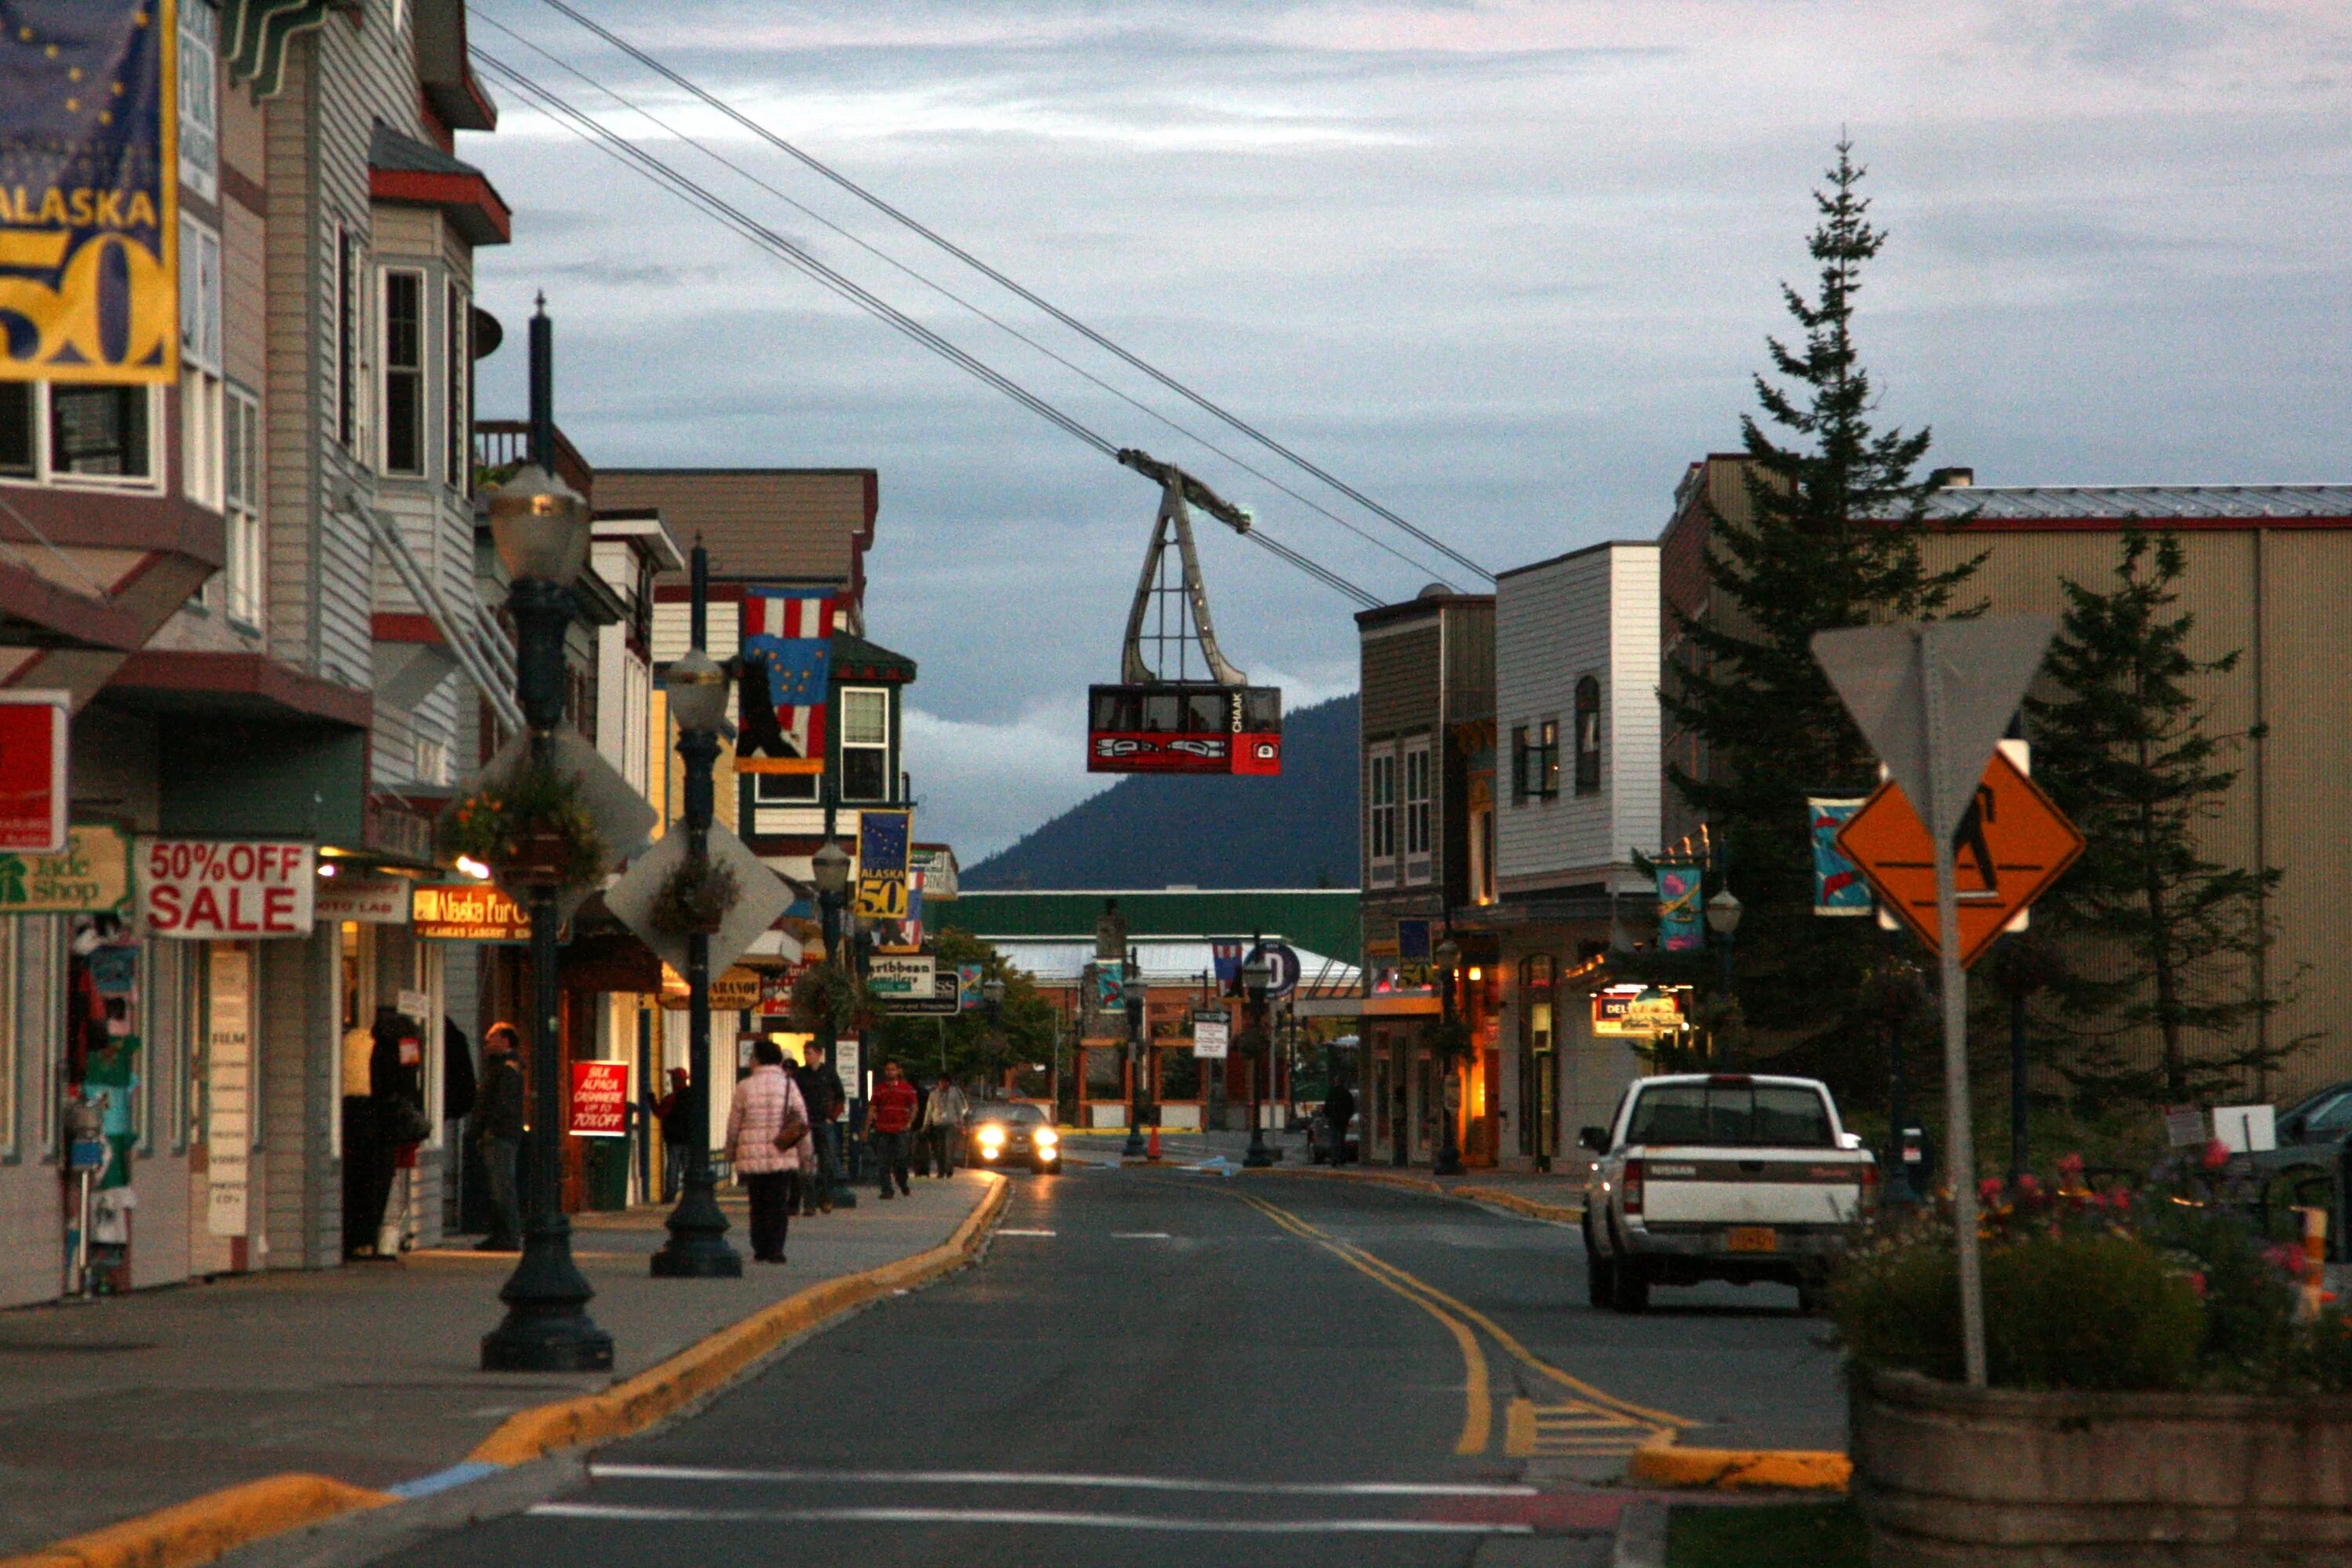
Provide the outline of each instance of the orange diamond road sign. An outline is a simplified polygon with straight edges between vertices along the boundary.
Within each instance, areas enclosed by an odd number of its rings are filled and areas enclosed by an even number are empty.
[[[1953,839],[1961,965],[1973,965],[2010,921],[2049,889],[2085,847],[2082,835],[2007,754],[1994,753]],[[1884,782],[1836,836],[1837,847],[1862,870],[1880,898],[1932,951],[1939,950],[1933,848],[1928,831],[1898,785]]]

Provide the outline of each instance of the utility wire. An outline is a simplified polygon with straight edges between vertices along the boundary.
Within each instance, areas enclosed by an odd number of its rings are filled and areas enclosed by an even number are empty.
[[[1432,568],[1365,529],[1307,497],[1226,448],[1115,386],[991,311],[888,254],[638,103],[495,18],[485,14],[478,18],[575,79],[908,278],[1000,330],[1073,374],[1419,572]],[[1461,590],[1440,573],[1438,580],[1452,592]]]
[[[1493,581],[1492,572],[1233,413],[1137,355],[803,149],[770,131],[640,48],[562,0],[543,0],[544,4],[877,211],[898,223],[1108,353],[1475,575]]]
[[[468,47],[473,58],[565,128],[843,298],[1115,461],[1119,448],[1103,436],[850,279],[655,155],[603,125],[554,91],[478,47]],[[1377,606],[1381,599],[1255,528],[1244,536],[1365,606]]]

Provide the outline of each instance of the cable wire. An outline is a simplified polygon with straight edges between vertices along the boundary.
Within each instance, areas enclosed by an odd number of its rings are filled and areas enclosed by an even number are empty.
[[[475,60],[573,133],[831,290],[1107,457],[1116,458],[1120,447],[1096,431],[843,275],[662,160],[605,127],[551,89],[478,47],[468,47]],[[1344,578],[1254,528],[1244,537],[1368,608],[1382,601]]]
[[[1172,377],[819,159],[758,123],[652,56],[562,0],[542,3],[832,183],[1204,411],[1477,576],[1494,581],[1491,571],[1189,386]]]

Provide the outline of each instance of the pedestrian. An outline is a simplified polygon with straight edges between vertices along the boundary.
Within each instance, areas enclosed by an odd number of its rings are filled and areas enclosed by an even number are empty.
[[[517,1251],[520,1246],[520,1222],[517,1186],[518,1163],[525,1125],[525,1083],[516,1055],[520,1035],[512,1024],[502,1022],[492,1025],[485,1038],[486,1063],[474,1118],[475,1132],[482,1152],[492,1215],[491,1230],[477,1248],[485,1251]]]
[[[663,1141],[664,1157],[663,1202],[673,1202],[682,1185],[691,1138],[688,1090],[691,1077],[685,1067],[668,1068],[668,1091],[656,1100],[649,1089],[643,1096],[643,1102],[659,1123]]]
[[[926,1127],[934,1173],[943,1179],[953,1175],[956,1144],[970,1111],[970,1101],[951,1079],[943,1074],[933,1085],[926,1104]]]
[[[841,1180],[841,1117],[844,1097],[838,1075],[829,1064],[824,1046],[813,1041],[803,1047],[803,1063],[793,1075],[802,1093],[815,1138],[815,1167],[803,1173],[802,1213],[832,1213],[834,1185]]]
[[[811,1126],[799,1087],[784,1070],[782,1046],[763,1037],[754,1043],[752,1070],[735,1088],[730,1111],[726,1142],[734,1169],[747,1189],[750,1207],[749,1229],[754,1261],[783,1265],[789,1221],[784,1204],[790,1179],[806,1161]]]
[[[908,1132],[919,1107],[919,1100],[912,1085],[906,1081],[900,1066],[896,1061],[886,1063],[867,1109],[869,1132],[878,1169],[880,1198],[891,1199],[894,1178],[900,1195],[910,1195]]]
[[[917,1096],[916,1116],[908,1131],[911,1164],[915,1174],[929,1177],[931,1173],[929,1125],[929,1089],[922,1079],[910,1074],[907,1081]]]
[[[1344,1078],[1335,1071],[1322,1108],[1328,1130],[1329,1163],[1335,1167],[1343,1165],[1347,1159],[1347,1129],[1355,1113],[1355,1100]]]

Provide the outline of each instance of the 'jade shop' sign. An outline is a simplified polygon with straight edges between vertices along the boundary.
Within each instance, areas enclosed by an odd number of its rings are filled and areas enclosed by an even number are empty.
[[[140,912],[152,934],[171,938],[226,941],[307,937],[313,928],[316,874],[313,846],[299,842],[191,839],[142,837],[134,854]]]

